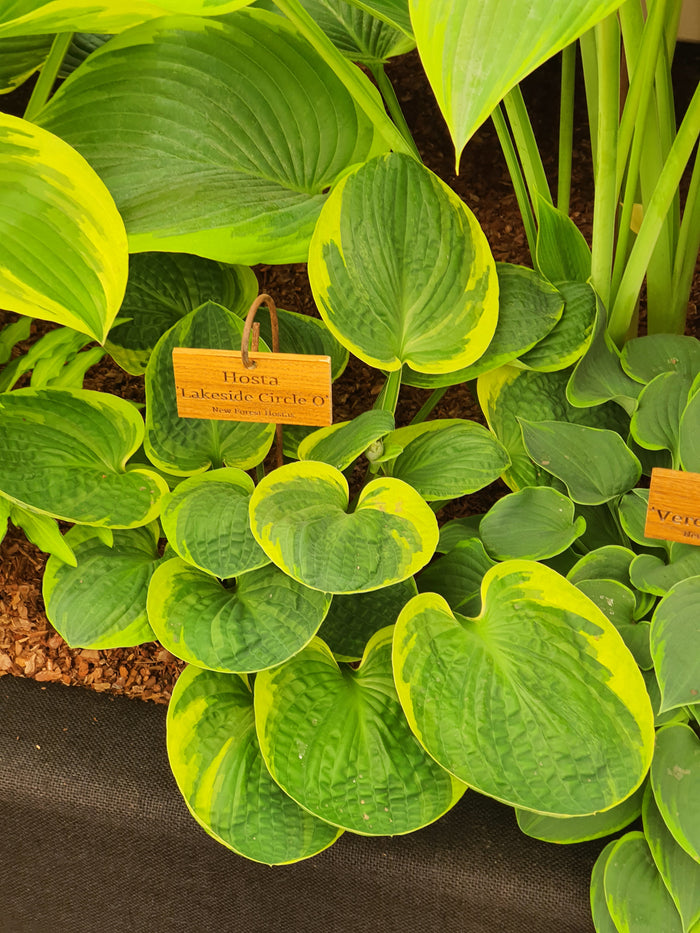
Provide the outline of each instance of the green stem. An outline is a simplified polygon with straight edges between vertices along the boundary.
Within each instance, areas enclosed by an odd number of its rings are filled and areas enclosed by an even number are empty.
[[[533,264],[536,265],[536,252],[537,230],[533,209],[529,199],[525,182],[509,130],[500,105],[494,109],[491,115],[507,165],[520,211]]]
[[[420,162],[421,158],[409,128],[392,84],[386,74],[383,64],[378,62],[371,70],[391,118],[402,134],[406,142],[412,150],[412,154]]]
[[[388,373],[386,381],[372,409],[389,411],[393,414],[395,413],[401,385],[402,370],[400,368]]]
[[[513,137],[533,205],[537,204],[537,194],[551,204],[552,200],[551,194],[539,151],[520,86],[516,85],[504,98],[504,102]]]
[[[333,71],[365,114],[392,149],[415,157],[414,153],[401,132],[385,111],[381,97],[372,84],[355,65],[342,55],[313,19],[297,0],[274,0],[275,5],[287,17]]]
[[[412,425],[419,424],[425,421],[428,416],[439,403],[448,390],[449,386],[445,386],[434,389],[432,393],[413,418],[410,423]]]
[[[24,114],[24,119],[32,121],[47,102],[58,75],[62,63],[73,37],[72,31],[56,35],[47,58],[42,68]]]
[[[559,133],[557,199],[557,208],[565,214],[569,214],[573,150],[574,106],[575,92],[576,43],[572,43],[562,51]]]

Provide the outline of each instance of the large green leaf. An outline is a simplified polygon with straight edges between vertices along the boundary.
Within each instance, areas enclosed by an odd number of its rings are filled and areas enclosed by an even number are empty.
[[[248,512],[249,500],[255,485],[246,472],[234,468],[222,468],[191,477],[178,484],[176,488],[164,498],[161,516],[163,529],[171,545],[179,556],[192,565],[219,578],[230,578],[265,565],[269,561],[253,537],[249,525]]]
[[[60,139],[29,122],[0,113],[0,241],[2,245],[0,264],[0,306],[11,311],[64,324],[103,342],[121,303],[127,279],[127,246],[124,225],[108,190],[82,156]]]
[[[407,155],[392,153],[372,160],[343,178],[328,198],[318,222],[309,250],[309,279],[322,317],[340,342],[367,364],[390,371],[400,369],[403,364],[425,373],[444,373],[469,365],[481,356],[494,334],[498,312],[498,284],[495,265],[482,230],[464,203],[436,176]]]
[[[243,678],[198,669],[190,666],[180,676],[174,688],[167,715],[167,746],[169,761],[178,787],[195,819],[217,841],[247,858],[269,864],[285,864],[313,856],[332,844],[340,835],[338,829],[312,816],[292,801],[271,778],[261,756],[255,731],[251,691]]]
[[[116,325],[110,333],[106,346],[110,354],[121,367],[133,374],[141,374],[145,371],[150,355],[161,336],[187,314],[208,301],[213,301],[236,313],[245,314],[259,291],[254,272],[245,266],[229,266],[186,254],[142,253],[130,257],[128,282]]]
[[[214,15],[247,6],[253,0],[156,0],[152,3],[147,0],[92,0],[88,3],[83,0],[12,0],[0,14],[0,36],[30,35],[54,32],[74,32],[78,31],[110,33],[119,32],[139,23],[173,13],[200,15]]]
[[[397,620],[394,643],[394,669],[399,696],[413,730],[436,760],[470,786],[503,801],[544,814],[578,816],[614,807],[641,785],[653,752],[653,714],[640,671],[616,630],[594,604],[553,570],[531,561],[507,561],[488,570],[482,584],[482,612],[475,620],[452,613],[442,597],[423,593],[409,602]]]
[[[306,261],[309,238],[328,189],[348,168],[386,148],[335,74],[281,16],[247,9],[236,14],[236,27],[211,20],[174,18],[148,23],[111,40],[71,75],[39,116],[40,122],[76,147],[104,179],[124,217],[131,251],[185,251],[225,262],[246,264]]]
[[[330,464],[340,470],[344,470],[372,444],[394,429],[394,418],[391,413],[381,409],[373,409],[362,413],[350,422],[340,422],[313,432],[301,441],[298,448],[298,459],[303,460],[315,460]]]
[[[605,868],[614,848],[618,840],[613,840],[604,847],[595,862],[591,873],[590,896],[591,911],[596,933],[620,933],[611,916],[607,905],[604,881]]]
[[[402,30],[410,36],[412,32],[408,0],[347,0],[359,8],[367,11],[381,20]]]
[[[619,805],[603,812],[587,816],[560,818],[543,815],[516,808],[516,815],[519,828],[527,835],[540,840],[560,844],[576,843],[603,837],[623,829],[641,814],[644,787],[642,786]]]
[[[636,556],[630,568],[631,581],[638,589],[658,596],[664,596],[676,585],[690,578],[700,575],[700,549],[695,545],[687,545],[680,542],[671,542],[668,551],[668,563],[655,554],[642,553]]]
[[[678,454],[679,436],[681,417],[687,404],[692,381],[689,377],[679,372],[665,372],[653,378],[642,390],[637,399],[637,405],[631,419],[630,428],[633,438],[642,446],[651,450],[666,449],[672,452],[675,458]]]
[[[660,710],[664,711],[700,701],[700,576],[694,576],[676,584],[657,606],[652,619],[650,644],[657,678],[661,689],[662,699]]]
[[[491,557],[500,560],[512,558],[524,558],[540,560],[552,557],[565,551],[585,530],[586,522],[582,517],[574,518],[574,502],[550,487],[527,487],[517,492],[507,495],[498,500],[481,521],[479,532],[485,546]]]
[[[12,501],[44,514],[78,523],[116,528],[145,525],[158,515],[161,497],[168,489],[166,482],[149,469],[125,469],[128,459],[141,444],[144,428],[140,413],[131,403],[110,394],[81,390],[27,388],[0,395],[0,491]]]
[[[47,57],[52,45],[54,37],[50,35],[32,35],[0,39],[0,93],[8,93],[19,86],[42,66]]]
[[[650,623],[646,621],[635,621],[636,602],[634,590],[617,580],[607,579],[579,580],[575,585],[592,600],[604,613],[620,633],[629,649],[642,670],[650,670],[654,665],[650,649]]]
[[[502,97],[524,77],[618,7],[622,0],[481,0],[477,3],[466,0],[409,0],[411,20],[423,65],[453,139],[458,158],[468,140],[492,112]]]
[[[242,320],[221,306],[209,302],[185,317],[164,334],[153,351],[146,372],[146,425],[145,450],[150,461],[161,470],[176,475],[187,475],[203,471],[210,467],[232,466],[246,469],[262,462],[271,445],[274,433],[274,425],[251,422],[222,421],[207,419],[183,418],[178,417],[172,357],[173,348],[180,347],[223,349],[240,349],[243,326]],[[261,342],[261,351],[268,350]]]
[[[149,580],[161,559],[158,552],[158,527],[156,523],[140,528],[114,532],[110,546],[96,530],[78,526],[67,532],[66,539],[73,548],[78,564],[74,568],[53,556],[48,560],[43,580],[43,594],[48,619],[70,646],[98,649],[127,647],[155,640],[155,635],[147,621],[146,600]]]
[[[342,473],[329,465],[314,461],[303,461],[280,467],[262,479],[251,498],[250,515],[253,533],[268,557],[290,576],[307,586],[333,593],[350,593],[377,589],[408,578],[426,564],[434,552],[438,541],[438,528],[434,513],[417,492],[399,479],[377,478],[363,488],[353,512],[348,514],[349,495],[347,482]]]
[[[622,366],[630,377],[644,383],[648,383],[658,375],[665,372],[678,372],[693,379],[700,370],[700,341],[695,337],[671,334],[654,334],[630,339],[625,344],[621,353]]]
[[[656,740],[656,750],[651,770],[651,782],[655,800],[666,824],[676,841],[696,862],[700,862],[700,809],[697,804],[700,797],[700,740],[690,726],[679,724],[671,724],[659,730]]]
[[[277,665],[299,651],[316,633],[328,609],[330,596],[303,586],[270,564],[241,575],[227,585],[175,557],[157,569],[149,587],[147,608],[149,620],[160,642],[176,656],[199,667],[226,672],[251,672]]]
[[[558,284],[558,288],[564,300],[563,314],[552,329],[531,349],[519,357],[520,364],[530,369],[547,372],[565,369],[578,361],[589,347],[594,335],[596,315],[596,296],[591,286],[580,282],[563,282]]]
[[[693,388],[694,392],[682,413],[679,432],[679,453],[682,466],[686,471],[700,472],[700,391],[697,391],[698,379],[696,378]]]
[[[435,820],[455,804],[466,789],[430,758],[411,733],[396,695],[391,672],[391,628],[382,629],[371,639],[359,668],[339,667],[325,643],[318,638],[294,658],[278,668],[258,674],[255,685],[255,715],[261,749],[270,772],[283,789],[304,808],[330,822],[362,835],[392,835],[408,833]]]
[[[463,614],[478,615],[481,609],[481,584],[485,573],[496,564],[488,555],[481,541],[476,536],[460,541],[445,554],[434,560],[421,572],[417,579],[418,590],[423,593],[430,592],[439,594],[447,601],[452,611]]]

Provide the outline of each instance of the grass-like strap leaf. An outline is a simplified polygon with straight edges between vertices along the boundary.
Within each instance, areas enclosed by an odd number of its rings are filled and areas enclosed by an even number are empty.
[[[179,789],[194,819],[217,841],[249,859],[268,864],[285,864],[311,857],[331,845],[342,834],[337,828],[315,818],[292,801],[272,779],[262,759],[255,731],[251,691],[242,677],[200,670],[190,665],[180,676],[174,688],[167,716],[167,747],[170,764]]]
[[[7,310],[63,324],[103,342],[119,308],[127,281],[127,243],[124,225],[108,190],[84,158],[57,136],[26,121],[6,114],[0,114],[0,241],[3,247],[0,262],[0,305]]]
[[[283,666],[257,674],[255,686],[255,717],[262,753],[273,777],[292,798],[313,814],[361,835],[394,835],[408,833],[436,820],[456,803],[466,788],[431,759],[411,733],[396,695],[391,670],[391,628],[384,628],[370,640],[359,668],[339,667],[327,646],[319,638]]]
[[[605,810],[621,802],[641,784],[653,753],[653,714],[641,673],[617,631],[592,602],[553,570],[535,562],[516,560],[496,565],[487,572],[482,583],[482,612],[476,619],[454,614],[442,597],[424,592],[409,602],[397,620],[394,641],[394,668],[398,693],[412,729],[436,760],[470,786],[505,802],[545,814],[579,816]]]
[[[353,512],[348,514],[348,485],[342,473],[331,466],[314,461],[302,461],[278,468],[261,480],[251,498],[250,507],[251,527],[254,535],[269,558],[290,576],[308,586],[332,593],[349,593],[378,589],[408,578],[426,564],[435,551],[438,539],[438,528],[434,513],[418,493],[406,483],[394,478],[375,479],[363,488]]]

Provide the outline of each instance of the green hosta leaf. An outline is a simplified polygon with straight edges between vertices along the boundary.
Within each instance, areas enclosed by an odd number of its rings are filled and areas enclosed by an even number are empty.
[[[131,646],[155,640],[154,632],[148,623],[146,611],[146,597],[150,578],[161,559],[158,552],[158,525],[153,523],[143,528],[114,532],[112,546],[108,546],[94,528],[73,527],[66,535],[66,541],[73,549],[78,565],[72,567],[53,556],[49,558],[43,580],[43,594],[48,619],[71,647],[102,649]]]
[[[439,594],[447,601],[452,611],[464,614],[477,615],[481,610],[481,584],[485,573],[496,564],[488,555],[481,541],[477,538],[470,538],[459,542],[445,554],[430,563],[419,575],[417,581],[419,591],[423,593],[431,592]]]
[[[478,513],[477,515],[471,515],[445,522],[440,529],[440,535],[437,550],[442,553],[446,553],[450,551],[462,541],[479,536],[479,528],[483,515]]]
[[[654,862],[664,881],[682,919],[683,929],[687,933],[696,933],[700,926],[700,865],[689,856],[677,843],[665,823],[656,805],[650,786],[644,796],[643,810],[644,830]]]
[[[353,5],[370,13],[381,20],[402,30],[408,35],[412,36],[412,30],[408,0],[347,0]]]
[[[496,502],[481,521],[479,532],[487,551],[494,559],[525,558],[537,560],[552,557],[566,550],[585,530],[586,524],[584,518],[574,518],[574,505],[572,501],[550,487],[527,487],[517,492],[507,495]]]
[[[112,33],[74,32],[69,47],[64,57],[59,70],[59,77],[63,79],[67,77],[91,54],[103,45],[112,37]]]
[[[29,338],[31,331],[31,318],[24,316],[20,316],[15,320],[6,324],[0,328],[0,365],[4,365],[8,363],[11,358],[13,348],[19,343]]]
[[[572,499],[576,502],[587,505],[597,505],[609,501],[633,488],[641,476],[641,465],[617,432],[558,421],[544,421],[534,422],[519,418],[522,429],[524,444],[531,458],[540,466],[564,482]]]
[[[472,493],[494,482],[509,465],[509,456],[493,434],[481,425],[471,421],[456,419],[440,419],[398,429],[385,438],[386,446],[394,445],[402,449],[391,468],[393,476],[410,484],[428,501],[454,498]]]
[[[466,366],[480,357],[493,337],[498,314],[498,289],[495,265],[482,230],[464,203],[436,176],[411,157],[394,153],[370,161],[343,178],[332,192],[320,216],[309,250],[309,278],[315,299],[325,323],[345,347],[369,365],[392,371],[404,365],[425,373],[444,373]]]
[[[412,577],[399,583],[370,592],[334,596],[329,610],[317,634],[328,645],[337,661],[357,661],[361,659],[368,641],[380,629],[393,624],[404,606],[409,599],[416,595],[416,584]]]
[[[654,377],[642,390],[637,401],[637,406],[631,418],[630,429],[635,440],[642,446],[651,450],[666,449],[677,455],[678,451],[680,420],[687,403],[692,380],[680,372],[666,372]]]
[[[661,712],[700,701],[700,594],[700,576],[694,576],[676,584],[656,607],[651,626],[651,649],[656,674],[662,693]]]
[[[394,426],[394,418],[391,413],[383,410],[371,410],[361,414],[349,422],[341,422],[315,431],[302,440],[298,448],[298,459],[303,460],[314,460],[323,462],[343,471],[372,444],[393,430]]]
[[[310,237],[328,189],[349,167],[382,151],[386,146],[335,74],[282,17],[260,11],[239,11],[234,26],[197,18],[172,18],[145,24],[113,39],[72,74],[41,113],[39,122],[71,143],[91,163],[112,193],[124,219],[132,252],[153,250],[194,253],[211,259],[246,265],[306,261]]]
[[[220,14],[246,6],[252,0],[158,0],[152,3],[146,0],[121,0],[116,4],[110,0],[94,0],[87,4],[81,0],[54,0],[48,3],[44,0],[14,0],[5,12],[0,14],[0,36],[27,35],[55,32],[97,32],[108,33],[119,32],[139,23],[172,13],[199,15],[213,15]]]
[[[265,565],[269,562],[252,535],[248,517],[249,500],[255,485],[246,473],[235,468],[222,468],[189,478],[180,483],[163,501],[161,520],[165,534],[178,555],[192,565],[219,578],[230,578]]]
[[[679,431],[679,453],[681,464],[686,471],[700,472],[700,392],[696,392],[689,400],[682,414]]]
[[[43,65],[51,48],[54,37],[50,35],[33,35],[0,39],[0,93],[7,93],[18,87]]]
[[[664,544],[656,539],[646,538],[644,534],[649,494],[649,489],[633,489],[624,495],[618,503],[618,511],[621,525],[629,538],[636,543],[651,548],[664,549]]]
[[[692,708],[670,710],[665,713],[659,713],[658,711],[661,704],[661,694],[657,679],[653,669],[646,671],[642,671],[650,701],[655,712],[654,721],[657,729],[664,725],[680,723],[684,724],[688,723],[690,717],[687,710]]]
[[[175,347],[239,349],[244,325],[240,318],[218,305],[209,302],[188,315],[163,335],[151,356],[146,373],[146,427],[145,450],[150,461],[160,469],[175,475],[186,475],[203,471],[213,465],[217,467],[224,465],[246,469],[261,463],[270,448],[274,433],[274,425],[249,422],[218,421],[207,419],[178,418],[172,359],[172,352]],[[261,350],[267,349],[261,341]]]
[[[631,566],[630,573],[632,583],[639,589],[658,596],[665,596],[676,585],[690,578],[700,575],[700,550],[697,546],[680,544],[675,541],[672,546],[668,563],[655,555],[649,554],[641,554],[636,557]]]
[[[604,579],[615,580],[627,586],[630,584],[629,567],[636,554],[631,549],[617,545],[610,545],[598,548],[582,556],[568,574],[567,579],[576,585],[583,580],[591,580]]]
[[[118,325],[111,332],[105,348],[121,367],[133,374],[143,374],[151,354],[157,342],[168,329],[177,323],[187,314],[208,301],[214,301],[232,311],[245,314],[258,293],[257,281],[252,270],[244,266],[228,266],[186,254],[142,253],[130,257],[127,288],[119,313]]]
[[[668,334],[655,334],[631,339],[626,342],[622,350],[621,359],[623,367],[630,377],[644,383],[648,383],[662,372],[677,372],[694,379],[700,370],[700,342],[696,337]]]
[[[348,485],[342,473],[331,466],[313,461],[303,461],[278,468],[259,483],[251,499],[250,516],[253,533],[268,557],[289,575],[308,586],[332,593],[348,593],[379,589],[410,577],[428,562],[438,544],[438,530],[435,515],[419,494],[404,482],[391,478],[375,479],[363,488],[353,514],[348,514]]]
[[[277,665],[299,651],[316,633],[330,605],[330,595],[304,587],[271,565],[237,576],[234,588],[229,588],[211,576],[187,564],[178,558],[173,558],[159,568],[151,582],[148,595],[148,617],[159,641],[176,656],[199,667],[226,672],[251,672]]]
[[[392,835],[408,833],[434,821],[456,803],[466,789],[428,756],[409,729],[394,689],[391,667],[391,628],[384,628],[371,639],[359,668],[339,667],[325,643],[317,639],[295,657],[275,670],[259,673],[255,685],[255,716],[262,754],[271,773],[283,789],[304,808],[330,822],[362,835]]]
[[[543,815],[516,808],[516,815],[519,828],[528,836],[551,843],[568,844],[601,838],[623,829],[641,815],[644,788],[640,787],[636,792],[618,805],[606,811],[588,816],[560,818]]]
[[[536,263],[541,274],[558,286],[562,283],[586,283],[591,275],[591,252],[585,239],[576,225],[566,214],[556,208],[542,197],[537,196],[537,218],[538,224],[536,248]]]
[[[124,293],[127,274],[127,244],[123,222],[107,189],[84,159],[62,140],[31,123],[6,114],[0,114],[0,241],[3,245],[0,285],[0,305],[7,310],[64,324],[103,342],[115,317]]]
[[[626,585],[616,580],[597,579],[595,580],[581,580],[575,585],[596,604],[617,629],[642,670],[652,669],[653,665],[650,649],[650,623],[645,621],[639,622],[635,621],[636,600],[634,592]]]
[[[655,801],[666,825],[677,842],[696,862],[700,862],[700,809],[697,804],[700,797],[700,740],[689,725],[668,725],[659,730],[656,739],[656,749],[651,770],[651,782]]]
[[[596,860],[591,874],[590,899],[593,920],[596,933],[620,933],[611,916],[607,905],[605,893],[604,878],[605,869],[609,858],[614,848],[617,844],[617,840],[613,840],[606,845]]]
[[[610,403],[593,408],[578,409],[570,405],[565,397],[569,371],[542,373],[519,370],[512,366],[504,366],[479,377],[477,384],[479,402],[491,429],[506,449],[511,459],[511,466],[503,473],[503,478],[510,488],[517,489],[530,485],[555,485],[550,473],[532,462],[526,451],[520,426],[520,420],[544,421],[553,420],[616,430],[625,434],[629,419],[617,405]]]
[[[15,526],[22,528],[28,540],[41,550],[72,566],[76,566],[76,559],[72,549],[61,533],[55,519],[49,517],[8,502],[9,516]],[[4,531],[0,538],[4,537]]]
[[[496,263],[499,288],[499,308],[496,329],[491,341],[481,357],[468,367],[444,374],[432,374],[418,373],[405,366],[402,375],[402,382],[409,385],[430,388],[461,383],[508,363],[531,349],[550,332],[562,316],[564,303],[561,293],[532,269],[504,263]]]
[[[618,931],[632,933],[683,933],[681,919],[661,876],[657,870],[648,845],[643,833],[637,831],[628,833],[615,843],[606,862],[604,877],[604,883],[607,905]]]
[[[91,342],[91,338],[68,327],[59,327],[46,333],[33,343],[25,353],[12,359],[3,369],[0,375],[0,391],[5,392],[13,388],[22,375],[31,371],[32,377],[43,372],[55,373],[57,368],[65,367],[69,360],[75,359],[77,353]],[[35,388],[43,387],[35,385]]]
[[[167,715],[167,745],[169,761],[179,789],[196,821],[219,842],[248,859],[269,864],[285,864],[311,857],[331,845],[340,835],[338,829],[313,817],[292,801],[271,778],[262,758],[255,730],[251,691],[242,677],[197,669],[190,665],[180,676],[174,688]]]
[[[553,570],[530,561],[507,561],[488,570],[482,585],[482,613],[475,619],[453,614],[442,597],[423,593],[409,602],[396,621],[394,667],[398,693],[413,730],[436,760],[469,785],[502,801],[545,814],[579,816],[605,810],[621,802],[639,786],[649,766],[653,749],[653,715],[641,673],[616,630],[594,604]]]
[[[15,503],[45,515],[78,523],[111,527],[132,527],[149,523],[159,513],[161,496],[168,491],[166,482],[149,470],[135,469],[125,472],[126,462],[141,443],[144,428],[140,414],[132,404],[109,394],[83,390],[49,389],[20,389],[0,396],[0,491]]]
[[[480,125],[487,119],[503,96],[528,74],[618,7],[620,0],[503,0],[484,0],[476,4],[467,0],[409,0],[411,20],[423,65],[451,134],[458,159],[466,143]]]
[[[577,362],[587,350],[593,338],[596,314],[596,296],[591,286],[585,283],[573,282],[565,282],[557,285],[565,301],[563,315],[551,331],[532,349],[519,357],[519,363],[527,368],[547,372],[562,370]]]

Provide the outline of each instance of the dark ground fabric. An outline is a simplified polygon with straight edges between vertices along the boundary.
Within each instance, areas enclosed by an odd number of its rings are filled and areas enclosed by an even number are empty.
[[[165,709],[161,706],[8,676],[0,679],[0,807],[2,883],[0,891],[0,933],[353,933],[592,933],[587,891],[591,867],[604,842],[561,847],[531,840],[520,834],[511,809],[471,792],[440,822],[406,837],[372,838],[344,835],[333,847],[307,862],[272,868],[248,862],[212,840],[191,818],[173,782],[165,750]]]

